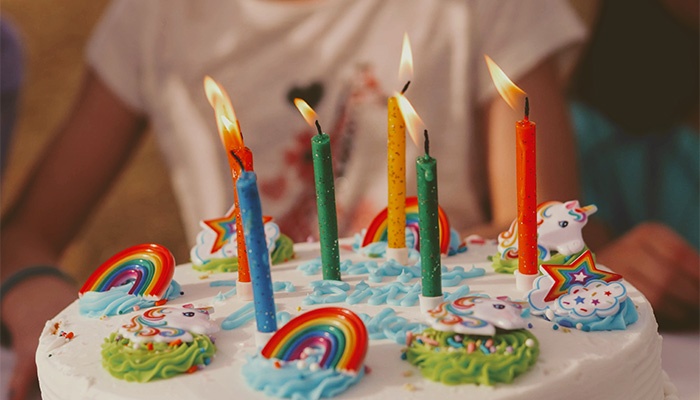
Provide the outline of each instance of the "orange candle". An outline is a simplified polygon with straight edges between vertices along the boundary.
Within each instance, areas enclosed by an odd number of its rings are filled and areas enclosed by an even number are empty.
[[[251,150],[245,146],[239,124],[228,96],[224,89],[208,75],[204,80],[204,88],[210,104],[214,108],[218,130],[227,155],[233,182],[234,204],[234,213],[236,224],[236,232],[238,267],[238,296],[247,300],[252,300],[251,281],[247,254],[237,188],[237,182],[243,171],[253,171],[253,162]]]
[[[521,274],[530,275],[536,275],[538,270],[537,234],[536,163],[536,124],[529,120],[529,100],[525,98],[525,114],[523,119],[516,122],[516,148],[518,219],[518,269]]]
[[[234,212],[236,228],[237,255],[238,261],[238,282],[251,282],[248,260],[242,222],[241,211],[238,195],[237,184],[238,179],[242,173],[240,166],[234,157],[240,159],[245,171],[253,171],[252,151],[247,147],[243,147],[236,150],[232,150],[228,152],[228,158],[231,169],[233,181],[234,201]]]

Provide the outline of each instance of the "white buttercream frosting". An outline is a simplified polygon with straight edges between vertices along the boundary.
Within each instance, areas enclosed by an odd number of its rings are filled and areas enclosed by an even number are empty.
[[[499,384],[493,387],[469,385],[447,386],[424,379],[418,370],[400,358],[402,347],[392,333],[372,335],[365,363],[370,369],[361,380],[339,395],[338,399],[377,399],[470,398],[487,400],[584,398],[588,400],[629,399],[676,399],[677,395],[660,367],[661,340],[650,304],[634,287],[622,281],[639,319],[625,330],[590,332],[560,326],[556,330],[553,323],[541,317],[528,317],[529,330],[540,342],[540,352],[537,364],[509,385]],[[208,368],[193,374],[183,374],[171,379],[144,384],[126,383],[113,378],[101,366],[100,346],[106,338],[123,324],[125,316],[102,319],[87,318],[80,315],[77,300],[52,320],[76,335],[60,347],[52,347],[56,337],[47,331],[42,336],[35,356],[44,400],[95,399],[103,400],[220,398],[233,396],[249,399],[270,398],[246,385],[242,372],[249,357],[256,353],[255,324],[252,320],[235,329],[215,333],[217,352]],[[463,279],[459,286],[468,286],[468,295],[508,296],[512,300],[524,300],[523,293],[516,290],[513,276],[494,273],[486,257],[496,253],[496,245],[470,244],[467,251],[442,260],[448,269],[458,266],[485,268],[485,275]],[[275,293],[278,314],[295,316],[310,309],[329,305],[304,305],[303,301],[313,290],[309,282],[321,280],[320,272],[306,277],[296,266],[320,256],[317,244],[295,244],[296,260],[272,267],[272,281],[291,282],[296,290]],[[167,303],[171,308],[191,303],[195,307],[215,306],[217,312],[210,317],[216,325],[247,304],[236,297],[214,300],[221,289],[200,279],[200,273],[185,265],[176,268],[175,278],[182,286],[184,295]],[[351,309],[368,321],[373,317],[390,315],[404,328],[426,323],[417,306],[392,306],[394,311],[387,313],[387,304],[373,306],[365,299],[354,304],[342,303],[337,305]],[[370,287],[386,285],[391,277],[380,283],[369,281],[368,276],[348,276],[343,279],[354,287],[363,280]],[[235,280],[236,273],[221,273],[210,277],[208,281]],[[341,259],[366,260],[363,255],[341,249]],[[416,276],[409,284],[420,282]]]

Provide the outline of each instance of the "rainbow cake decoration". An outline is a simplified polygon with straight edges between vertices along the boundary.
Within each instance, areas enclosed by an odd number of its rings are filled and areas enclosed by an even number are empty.
[[[537,231],[538,259],[540,263],[550,260],[554,263],[565,263],[581,254],[586,248],[582,235],[582,230],[588,221],[588,217],[597,211],[597,207],[593,205],[581,207],[577,199],[563,203],[558,201],[548,201],[540,204],[537,208]],[[496,272],[511,274],[517,269],[518,259],[518,226],[516,218],[511,224],[508,230],[498,235],[498,254],[492,257],[493,267]]]
[[[163,246],[158,244],[148,243],[130,247],[115,254],[98,267],[89,277],[79,291],[79,302],[81,314],[92,317],[98,317],[116,315],[163,303],[179,296],[181,291],[179,284],[173,280],[175,261],[171,252]]]
[[[238,268],[237,247],[234,207],[231,207],[224,217],[200,221],[201,231],[197,234],[196,241],[190,252],[190,257],[194,269],[201,271],[214,272],[236,272]],[[264,216],[263,220],[267,244],[272,265],[288,261],[294,258],[293,241],[286,235],[281,232],[279,226],[268,216]]]
[[[367,256],[374,257],[383,257],[385,252],[388,235],[388,208],[385,208],[376,215],[363,233],[361,242],[356,247]],[[453,255],[466,250],[465,245],[459,240],[459,235],[455,230],[451,229],[448,217],[442,208],[438,206],[439,241],[440,245],[440,253],[447,255]],[[413,253],[417,253],[420,248],[419,221],[419,210],[417,197],[407,197],[405,202],[406,222],[406,244]]]
[[[336,307],[323,307],[306,312],[296,317],[280,328],[269,340],[260,353],[251,357],[247,365],[243,368],[243,377],[251,387],[272,396],[284,398],[311,398],[315,399],[335,396],[359,381],[364,374],[364,360],[369,346],[367,329],[359,316],[346,308]]]
[[[166,379],[182,373],[191,373],[203,368],[210,363],[216,349],[209,335],[218,331],[218,326],[211,321],[209,315],[212,310],[208,308],[197,308],[196,307],[157,307],[148,309],[133,317],[107,338],[102,346],[102,365],[112,376],[131,382],[146,382],[159,379]]]
[[[427,320],[430,327],[417,336],[408,331],[406,338],[406,345],[402,357],[420,369],[422,375],[428,379],[448,385],[469,384],[493,385],[497,383],[510,383],[517,376],[525,372],[536,363],[539,353],[539,341],[526,329],[529,325],[522,315],[527,313],[523,303],[513,302],[506,298],[491,298],[483,296],[465,296],[450,302],[443,302],[427,313]]]

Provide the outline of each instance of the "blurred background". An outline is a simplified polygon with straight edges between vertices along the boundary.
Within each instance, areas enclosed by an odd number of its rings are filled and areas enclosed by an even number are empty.
[[[58,2],[47,0],[2,0],[2,18],[13,24],[23,47],[24,75],[14,135],[7,156],[0,197],[3,209],[9,204],[37,158],[41,155],[51,136],[64,119],[77,93],[84,69],[84,48],[93,27],[107,4],[108,0],[69,0]],[[195,238],[185,238],[167,174],[152,135],[147,135],[144,143],[77,240],[70,248],[63,263],[81,282],[95,268],[119,250],[142,242],[156,242],[164,245],[172,251],[178,263],[189,262],[189,247]],[[94,126],[96,133],[101,128]]]
[[[13,24],[23,47],[24,75],[17,119],[11,145],[8,149],[5,169],[0,192],[0,205],[3,209],[12,202],[18,188],[66,115],[77,93],[84,68],[84,47],[95,24],[109,0],[65,0],[58,3],[48,0],[2,0],[2,18]],[[105,260],[121,249],[143,242],[156,242],[164,245],[172,251],[178,264],[189,262],[189,250],[195,239],[185,237],[179,215],[162,159],[152,135],[147,135],[144,143],[80,235],[67,252],[62,265],[73,272],[80,281]],[[570,0],[585,20],[590,20],[594,11],[587,0]]]

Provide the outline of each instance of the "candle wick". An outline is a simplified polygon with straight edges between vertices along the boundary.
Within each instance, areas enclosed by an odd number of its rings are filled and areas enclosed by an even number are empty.
[[[424,132],[424,139],[425,137],[424,146],[425,153],[428,157],[429,155],[429,138],[427,129],[425,129]]]
[[[315,123],[315,125],[317,129],[318,135],[322,135],[323,134],[322,129],[318,120],[316,120]]]
[[[410,79],[404,86],[402,90],[401,91],[402,96],[407,90],[411,82]]]
[[[525,118],[529,118],[530,108],[529,103],[529,99],[527,96],[525,99],[524,114]]]
[[[245,171],[245,169],[244,165],[242,161],[236,154],[232,149],[230,152],[230,153],[237,162],[239,165],[242,171]]]

